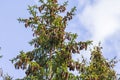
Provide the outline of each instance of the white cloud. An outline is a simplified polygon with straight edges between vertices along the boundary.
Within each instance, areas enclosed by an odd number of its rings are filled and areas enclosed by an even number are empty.
[[[120,29],[120,22],[119,24],[120,18],[119,20],[120,16],[120,0],[96,0],[96,3],[91,5],[90,3],[90,0],[88,0],[89,2],[87,2],[86,0],[83,2],[81,3],[85,3],[83,4],[87,3],[82,11],[83,12],[79,14],[79,18],[82,23],[82,26],[83,24],[86,28],[87,29],[91,32],[92,36],[92,38],[93,40],[98,42],[99,41],[105,41],[105,39],[112,35],[117,31]]]
[[[120,36],[119,38],[120,32],[119,34],[120,28],[120,0],[93,0],[96,2],[91,4],[90,1],[92,0],[82,0],[83,1],[79,0],[79,3],[83,3],[85,3],[78,7],[81,8],[83,5],[84,7],[81,12],[80,12],[78,16],[80,21],[85,28],[90,32],[92,36],[91,38],[94,42],[95,44],[99,42],[100,41],[102,41],[103,45],[103,51],[104,51],[103,53],[105,57],[110,58],[110,57],[113,58],[115,56],[120,57]],[[119,67],[120,67],[119,63],[115,68],[116,72],[120,73]]]

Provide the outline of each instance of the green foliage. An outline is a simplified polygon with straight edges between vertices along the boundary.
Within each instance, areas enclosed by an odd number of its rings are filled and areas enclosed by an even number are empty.
[[[92,52],[91,50],[91,56],[89,65],[84,67],[84,72],[82,71],[80,76],[82,80],[116,80],[117,78],[116,77],[116,73],[113,68],[117,61],[114,59],[110,60],[112,61],[108,61],[102,56],[101,47],[100,46],[96,46]]]
[[[42,4],[39,6],[29,6],[28,8],[29,12],[31,15],[32,16],[27,19],[18,19],[19,21],[25,23],[25,27],[28,28],[28,27],[32,29],[34,40],[33,38],[31,42],[30,40],[30,44],[34,46],[34,49],[31,51],[26,52],[22,51],[20,53],[18,56],[11,60],[14,64],[16,69],[21,69],[26,70],[26,78],[25,76],[23,80],[91,80],[91,79],[86,77],[92,77],[92,79],[93,80],[101,80],[101,78],[98,79],[99,75],[100,74],[103,78],[102,73],[104,74],[104,77],[109,76],[110,80],[111,78],[111,75],[114,75],[114,71],[109,67],[106,65],[107,63],[105,59],[100,56],[102,55],[98,52],[100,51],[95,52],[93,51],[91,55],[91,61],[89,66],[86,66],[84,58],[82,62],[74,61],[72,58],[72,54],[80,54],[80,51],[84,49],[87,50],[87,46],[91,44],[93,42],[91,41],[84,41],[86,42],[78,41],[79,42],[76,41],[77,35],[70,32],[66,32],[65,30],[67,26],[68,21],[69,21],[73,18],[76,7],[72,8],[71,11],[66,11],[67,2],[63,3],[62,5],[58,4],[57,0],[47,0],[47,2],[44,2],[44,0],[40,0],[38,1]],[[74,71],[76,70],[80,72],[79,76],[76,76],[72,73],[69,71]],[[64,12],[64,16],[60,14]],[[96,56],[97,54],[97,57],[93,57]],[[100,66],[103,65],[102,67]],[[108,71],[107,73],[105,72]],[[107,80],[108,80],[108,78],[106,79]],[[99,60],[100,58],[100,62]]]

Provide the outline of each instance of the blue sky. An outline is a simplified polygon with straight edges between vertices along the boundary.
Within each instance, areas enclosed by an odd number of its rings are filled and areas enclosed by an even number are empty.
[[[77,0],[73,2],[73,0],[69,0],[69,7],[73,7],[75,5],[77,8],[76,15],[73,19],[71,22],[70,20],[67,30],[72,32],[74,33],[78,33],[78,40],[94,40],[94,44],[96,45],[100,40],[102,43],[103,49],[103,53],[106,58],[112,58],[115,56],[120,57],[120,51],[119,53],[120,47],[120,39],[119,35],[120,29],[120,0]],[[27,6],[30,5],[34,4],[38,4],[37,1],[33,0],[11,0],[13,1],[7,0],[1,0],[0,3],[0,47],[2,47],[1,51],[0,49],[0,54],[4,56],[2,57],[4,58],[0,59],[0,68],[2,68],[5,75],[7,73],[15,78],[21,78],[25,75],[23,71],[21,70],[15,70],[14,66],[9,60],[16,56],[21,50],[27,51],[32,50],[32,48],[28,43],[32,38],[32,33],[30,29],[26,29],[22,23],[18,23],[17,19],[20,17],[25,18],[29,17],[29,14],[27,10]],[[119,68],[120,66],[120,64],[117,64],[117,67],[115,68],[117,72],[120,72]],[[89,57],[89,53],[84,56]]]
[[[32,39],[31,30],[27,29],[25,29],[23,24],[18,23],[17,19],[20,17],[27,18],[28,16],[27,6],[32,4],[35,2],[31,0],[11,0],[13,1],[5,0],[1,0],[0,3],[0,46],[3,48],[0,50],[0,54],[4,56],[2,57],[4,58],[0,59],[0,66],[3,70],[4,74],[8,73],[10,75],[16,78],[19,77],[23,77],[23,73],[24,74],[22,70],[15,70],[14,65],[8,60],[11,59],[17,55],[18,54],[20,53],[18,52],[22,50],[27,51],[32,49],[32,47],[27,43]]]

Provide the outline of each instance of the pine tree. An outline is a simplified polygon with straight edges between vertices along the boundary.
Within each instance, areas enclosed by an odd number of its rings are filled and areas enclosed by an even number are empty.
[[[66,32],[65,30],[69,21],[73,19],[74,13],[76,9],[76,7],[74,7],[69,11],[66,10],[66,7],[68,2],[65,2],[61,5],[59,4],[57,0],[39,0],[40,4],[40,6],[35,5],[33,6],[29,6],[28,8],[29,12],[31,15],[29,18],[25,19],[18,19],[19,21],[24,23],[26,28],[31,28],[33,32],[33,38],[30,44],[34,46],[34,49],[31,51],[26,52],[22,51],[20,53],[18,56],[11,60],[13,62],[16,69],[21,69],[25,70],[26,75],[23,80],[102,80],[101,78],[108,76],[110,76],[110,80],[111,80],[111,75],[114,75],[114,72],[114,71],[110,69],[111,68],[107,66],[107,63],[101,56],[102,55],[98,52],[100,51],[94,52],[93,50],[91,57],[91,62],[89,66],[86,65],[84,60],[84,58],[82,62],[76,61],[73,60],[72,55],[73,54],[80,54],[80,51],[84,49],[87,50],[87,46],[93,42],[91,41],[86,41],[84,42],[80,41],[76,41],[77,35],[70,32]],[[99,67],[101,64],[105,65],[99,69],[103,70],[105,72],[106,72],[108,68],[108,71],[106,75],[102,76],[102,73],[101,71],[98,71],[99,70],[97,66],[97,63]],[[79,71],[80,75],[76,76],[72,73],[69,71],[76,71],[74,70]],[[100,55],[100,56],[98,56],[100,60],[99,62],[98,58],[94,55]],[[92,76],[94,73],[96,75]],[[108,74],[109,73],[113,73],[113,74]],[[91,77],[92,78],[87,78],[87,77]],[[90,73],[92,73],[92,74],[91,76]],[[100,78],[97,77],[101,76]],[[105,68],[105,69],[102,68],[106,67]],[[109,78],[105,79],[107,80]]]
[[[19,19],[19,21],[25,23],[25,27],[27,28],[28,27],[32,28],[33,32],[34,39],[29,43],[32,45],[34,45],[34,49],[31,51],[25,52],[21,51],[19,55],[11,61],[14,61],[15,63],[15,68],[18,69],[26,69],[26,73],[25,71],[27,77],[24,79],[37,80],[74,80],[75,78],[75,76],[71,73],[68,71],[74,71],[76,67],[77,71],[81,65],[77,64],[77,67],[75,63],[76,63],[72,58],[72,54],[79,54],[80,52],[80,50],[87,49],[87,45],[91,43],[91,41],[81,42],[76,42],[75,39],[77,38],[77,34],[73,34],[70,32],[66,32],[65,30],[67,26],[68,21],[69,21],[73,18],[76,7],[72,8],[71,11],[64,12],[66,11],[67,2],[64,2],[62,5],[58,4],[57,0],[47,0],[47,2],[43,1],[45,0],[40,0],[41,5],[39,6],[29,6],[29,12],[31,15],[32,16],[27,19]],[[62,16],[61,13],[64,13],[65,15],[66,16]]]
[[[82,74],[80,76],[82,80],[117,80],[117,74],[114,69],[113,69],[115,65],[118,61],[117,62],[116,57],[110,60],[110,61],[105,59],[102,54],[101,49],[103,47],[97,46],[95,46],[93,50],[91,52],[91,56],[89,65],[84,67],[84,71],[80,73]]]

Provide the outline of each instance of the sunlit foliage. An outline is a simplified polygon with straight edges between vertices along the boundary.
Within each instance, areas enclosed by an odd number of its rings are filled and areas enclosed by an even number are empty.
[[[39,0],[40,4],[40,6],[34,5],[35,6],[30,6],[29,5],[28,10],[31,16],[29,18],[25,19],[18,19],[19,21],[24,23],[26,28],[31,28],[33,32],[33,38],[31,42],[29,43],[35,48],[31,51],[26,52],[22,51],[21,51],[19,55],[10,61],[14,62],[14,65],[16,69],[21,69],[25,70],[26,76],[23,80],[103,80],[108,80],[108,78],[110,78],[109,80],[114,80],[115,73],[112,69],[109,64],[102,56],[100,50],[96,50],[92,51],[91,56],[91,61],[89,66],[87,66],[84,62],[74,61],[72,57],[72,54],[80,54],[81,50],[87,50],[88,45],[91,44],[92,41],[86,41],[84,42],[80,41],[76,41],[77,35],[70,32],[66,32],[65,30],[69,21],[73,19],[74,13],[76,9],[76,7],[74,7],[69,11],[66,10],[66,7],[68,2],[65,2],[61,5],[59,4],[57,0],[49,0],[43,1],[45,0]],[[76,76],[72,73],[69,71],[76,71],[74,70],[79,71],[79,75],[77,76]]]

